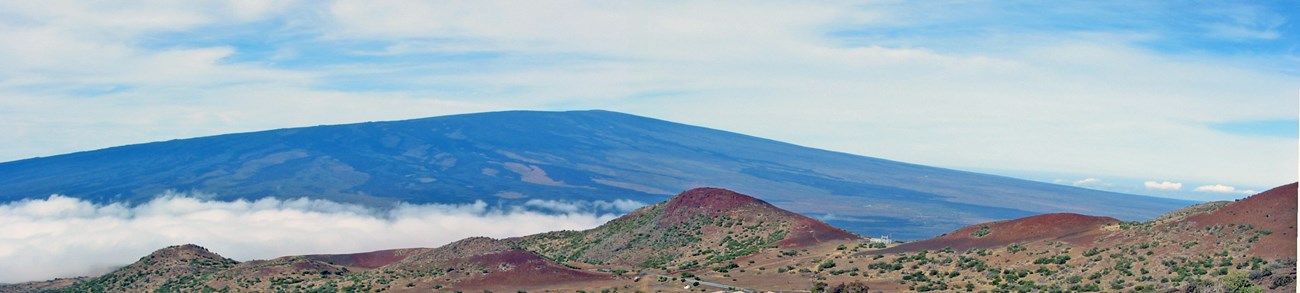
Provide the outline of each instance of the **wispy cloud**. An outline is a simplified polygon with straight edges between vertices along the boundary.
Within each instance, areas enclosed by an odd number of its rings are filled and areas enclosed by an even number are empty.
[[[537,208],[549,211],[563,213],[574,213],[586,211],[600,211],[617,212],[621,213],[631,211],[646,205],[646,204],[638,201],[623,199],[608,201],[599,200],[593,201],[548,200],[536,199],[531,199],[522,204],[527,207]]]
[[[1215,184],[1213,185],[1208,185],[1200,186],[1194,189],[1194,191],[1201,192],[1227,193],[1246,194],[1253,194],[1258,192],[1254,190],[1238,190],[1232,186],[1228,186],[1220,184]]]
[[[1145,181],[1144,184],[1145,188],[1149,189],[1162,190],[1181,190],[1183,184],[1181,183],[1166,181]]]
[[[37,200],[27,200],[0,205],[0,282],[16,282],[101,273],[132,262],[156,249],[175,244],[193,243],[202,245],[222,255],[240,260],[263,259],[286,255],[359,252],[406,247],[434,247],[470,236],[511,237],[562,229],[577,230],[591,228],[614,218],[619,213],[595,213],[595,208],[629,209],[639,204],[626,200],[591,202],[570,201],[562,213],[534,211],[524,207],[491,208],[484,202],[462,205],[423,205],[401,204],[388,209],[378,209],[323,200],[270,198],[253,201],[209,201],[182,194],[168,194],[138,206],[115,204],[101,205],[59,195]]]
[[[1072,185],[1077,186],[1088,186],[1101,184],[1102,180],[1094,178],[1087,178],[1085,179],[1079,180],[1072,183]]]

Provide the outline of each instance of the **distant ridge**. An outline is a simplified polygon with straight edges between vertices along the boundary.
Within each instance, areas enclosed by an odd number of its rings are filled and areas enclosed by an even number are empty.
[[[281,129],[138,144],[70,154],[0,163],[0,202],[60,194],[100,202],[142,203],[167,190],[210,194],[220,200],[268,197],[309,197],[384,207],[396,202],[427,203],[468,203],[479,200],[500,205],[520,204],[528,200],[630,200],[658,203],[677,191],[704,186],[724,186],[743,193],[761,194],[766,202],[860,233],[891,234],[900,239],[922,239],[975,223],[1049,213],[1067,212],[1115,217],[1124,220],[1146,220],[1192,202],[1114,193],[918,165],[809,148],[745,135],[609,111],[576,111],[564,112],[508,111],[444,116],[409,120]]]

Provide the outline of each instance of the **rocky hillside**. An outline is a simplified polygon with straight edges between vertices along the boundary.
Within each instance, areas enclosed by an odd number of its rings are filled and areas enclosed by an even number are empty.
[[[204,279],[235,266],[238,262],[213,253],[202,247],[190,244],[169,247],[158,250],[132,264],[97,278],[87,280],[63,289],[64,292],[172,292],[195,286]]]
[[[909,243],[872,252],[874,254],[925,250],[937,250],[947,248],[957,250],[1000,247],[1012,244],[1039,241],[1059,241],[1073,244],[1086,245],[1104,233],[1104,227],[1118,224],[1122,221],[1108,217],[1099,217],[1067,213],[1040,215],[1017,219],[968,226],[935,238]]]
[[[881,291],[1052,292],[1296,292],[1296,183],[1234,202],[1195,205],[1146,222],[1122,222],[1111,218],[1069,214],[1053,214],[973,225],[938,238],[882,248],[865,239],[739,193],[715,188],[692,189],[662,203],[643,208],[592,230],[554,232],[509,239],[470,238],[436,248],[401,249],[342,255],[306,255],[237,263],[192,245],[166,248],[112,273],[82,281],[74,279],[1,287],[4,291],[29,292],[62,287],[62,292],[212,291],[251,292],[440,292],[581,291],[637,292],[791,291],[844,289]]]
[[[874,274],[874,279],[902,279],[911,289],[994,288],[1007,291],[1040,290],[1165,292],[1191,290],[1186,292],[1239,292],[1230,290],[1252,288],[1270,292],[1294,292],[1296,287],[1296,244],[1297,184],[1292,183],[1235,202],[1209,203],[1185,208],[1147,222],[1120,222],[1113,219],[1073,215],[1044,215],[1010,221],[973,225],[937,238],[905,244],[882,250],[860,252],[854,258],[869,260],[865,270]]]
[[[469,238],[436,248],[397,249],[353,254],[292,256],[238,263],[192,245],[166,248],[117,271],[63,288],[62,292],[106,291],[213,290],[277,292],[281,291],[348,292],[458,290],[583,289],[616,287],[638,282],[647,269],[662,273],[692,272],[719,265],[734,265],[737,258],[776,253],[780,249],[804,249],[832,242],[856,243],[861,237],[801,215],[777,208],[761,200],[724,189],[700,188],[687,191],[668,201],[643,208],[592,230],[555,232],[503,240],[480,237]],[[52,283],[41,285],[47,288],[60,286]]]
[[[810,218],[777,208],[761,200],[728,190],[715,188],[700,188],[687,191],[668,201],[639,209],[594,229],[583,231],[563,231],[540,234],[508,240],[516,245],[560,262],[577,262],[596,265],[612,265],[680,271],[712,266],[755,253],[764,248],[795,248],[832,240],[853,240],[861,237]]]

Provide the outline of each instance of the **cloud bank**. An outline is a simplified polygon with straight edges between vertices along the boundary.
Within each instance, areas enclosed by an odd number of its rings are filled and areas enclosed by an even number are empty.
[[[0,257],[0,284],[104,273],[169,245],[192,243],[202,245],[221,255],[243,261],[289,255],[361,252],[404,247],[435,247],[470,236],[511,237],[564,229],[578,230],[592,228],[616,217],[617,213],[600,211],[624,211],[642,205],[636,201],[559,202],[531,201],[525,206],[493,208],[481,201],[462,205],[427,204],[399,204],[385,210],[323,200],[269,198],[252,201],[210,201],[186,194],[169,193],[141,205],[98,204],[57,194],[44,199],[26,200],[0,205]]]
[[[1220,184],[1215,184],[1213,185],[1208,185],[1200,186],[1194,189],[1194,191],[1201,192],[1227,193],[1244,194],[1254,194],[1259,192],[1252,190],[1238,190],[1232,186],[1228,186]]]
[[[1164,190],[1180,190],[1182,187],[1182,183],[1171,182],[1167,181],[1158,182],[1154,181],[1144,181],[1144,186],[1149,189]]]

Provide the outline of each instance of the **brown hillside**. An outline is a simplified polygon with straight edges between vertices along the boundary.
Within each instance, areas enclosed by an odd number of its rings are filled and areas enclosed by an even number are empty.
[[[512,247],[504,241],[483,237],[472,237],[414,255],[380,268],[382,270],[418,272],[432,272],[436,283],[447,288],[459,289],[492,290],[516,289],[522,287],[553,286],[566,283],[607,281],[612,279],[608,274],[599,274],[572,269],[548,260],[530,252]]]
[[[1027,217],[1018,219],[968,226],[936,238],[908,243],[868,253],[876,254],[949,248],[959,251],[978,248],[988,248],[1005,246],[1010,244],[1044,240],[1061,241],[1069,243],[1084,243],[1104,233],[1102,227],[1119,223],[1120,220],[1108,217],[1099,217],[1068,213],[1054,213]]]
[[[135,292],[174,291],[179,284],[174,281],[179,278],[210,274],[234,267],[238,262],[213,253],[202,247],[190,244],[167,247],[156,251],[127,266],[100,277],[76,284],[63,290],[70,292],[88,292],[92,288],[97,288],[109,292]]]
[[[700,215],[711,217],[731,216],[738,213],[771,214],[781,220],[787,221],[792,225],[786,228],[786,237],[774,244],[784,247],[799,247],[829,240],[859,239],[859,236],[808,217],[778,208],[762,200],[726,189],[716,188],[696,188],[685,192],[669,200],[663,214],[659,219],[661,227],[682,223]]]
[[[728,262],[738,257],[752,254],[769,247],[797,248],[833,240],[861,239],[857,235],[782,209],[750,196],[719,188],[697,188],[682,193],[668,201],[645,207],[591,230],[552,232],[507,240],[520,247],[561,262],[574,262],[592,265],[614,265],[671,270],[691,270]]]
[[[383,250],[370,252],[350,254],[316,255],[307,255],[303,257],[307,259],[321,261],[333,264],[352,267],[367,268],[371,269],[380,267],[403,260],[413,255],[420,254],[432,250],[428,248],[415,248],[411,249],[403,249]]]
[[[1252,254],[1268,257],[1295,257],[1297,232],[1296,226],[1297,220],[1297,182],[1269,190],[1226,205],[1214,211],[1188,217],[1184,221],[1196,224],[1198,227],[1219,226],[1232,224],[1239,225],[1248,225],[1258,231],[1268,231],[1267,235],[1260,235],[1259,239],[1251,247]]]

